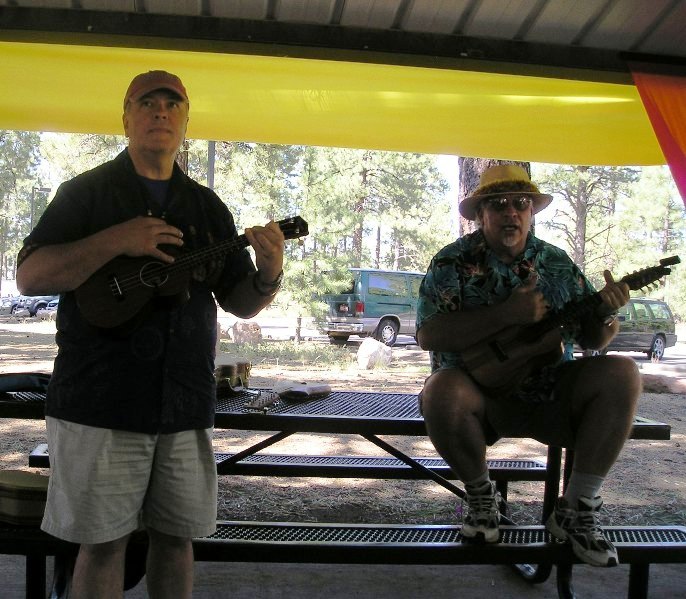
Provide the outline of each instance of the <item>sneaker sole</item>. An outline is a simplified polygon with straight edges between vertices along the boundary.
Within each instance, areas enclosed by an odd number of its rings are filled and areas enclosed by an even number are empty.
[[[499,542],[500,535],[499,530],[490,530],[485,532],[482,530],[477,530],[466,532],[463,526],[462,535],[463,540],[467,542],[493,544]]]

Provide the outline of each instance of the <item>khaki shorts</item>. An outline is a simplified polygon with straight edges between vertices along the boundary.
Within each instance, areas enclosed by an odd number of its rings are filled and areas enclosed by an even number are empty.
[[[93,544],[116,540],[142,527],[150,528],[165,534],[185,538],[207,536],[215,532],[217,509],[217,477],[212,442],[212,429],[186,431],[172,434],[144,434],[93,427],[48,417],[46,421],[51,467],[47,505],[41,528],[54,536],[79,544]]]

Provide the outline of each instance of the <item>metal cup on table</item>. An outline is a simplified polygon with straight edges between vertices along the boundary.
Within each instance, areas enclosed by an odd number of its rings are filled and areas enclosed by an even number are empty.
[[[217,385],[217,393],[223,392],[236,393],[249,388],[249,381],[251,366],[250,361],[237,361],[216,366],[214,374]]]

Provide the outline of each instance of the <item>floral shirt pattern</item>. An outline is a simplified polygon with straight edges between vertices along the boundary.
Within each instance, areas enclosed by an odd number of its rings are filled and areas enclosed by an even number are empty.
[[[433,258],[420,288],[417,317],[417,331],[426,322],[436,315],[461,310],[468,306],[489,306],[503,302],[532,272],[538,276],[537,285],[554,313],[558,313],[567,302],[579,300],[596,292],[593,286],[563,250],[529,234],[523,253],[511,264],[502,263],[488,247],[481,231],[475,231],[442,248]],[[549,399],[554,381],[555,364],[540,371],[524,384],[517,394],[532,401]],[[461,355],[455,352],[431,352],[431,369],[463,367]],[[562,329],[563,342],[567,346],[574,342],[580,342],[580,328],[578,324],[569,324]],[[571,357],[567,351],[561,361]]]

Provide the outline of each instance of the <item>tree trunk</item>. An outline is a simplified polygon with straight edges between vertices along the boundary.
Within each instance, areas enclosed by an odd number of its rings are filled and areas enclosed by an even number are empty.
[[[353,232],[352,245],[352,251],[355,258],[355,265],[359,267],[362,261],[363,250],[364,211],[367,204],[368,184],[368,173],[367,164],[369,160],[369,153],[365,153],[363,157],[363,166],[360,174],[361,178],[360,187],[360,192],[358,195],[353,209],[355,214],[358,215],[357,223]]]
[[[379,269],[380,265],[381,241],[381,227],[379,224],[377,227],[376,243],[375,254],[375,268]]]

